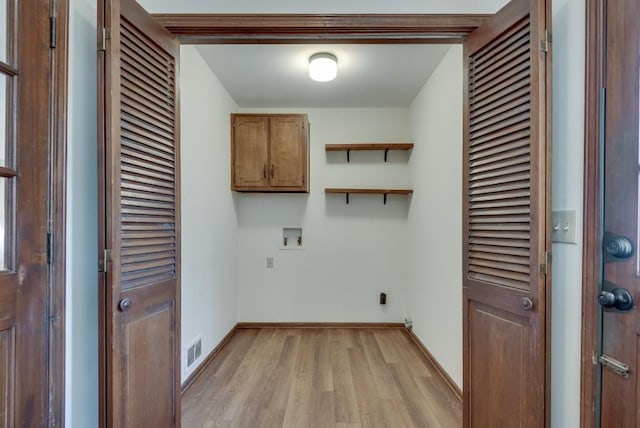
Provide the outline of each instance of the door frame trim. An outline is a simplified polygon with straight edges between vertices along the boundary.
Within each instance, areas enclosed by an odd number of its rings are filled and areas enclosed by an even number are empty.
[[[359,44],[462,44],[468,35],[480,26],[491,14],[152,14],[154,18],[170,32],[177,37],[181,44],[304,44],[320,42],[338,44],[350,43]],[[545,423],[549,424],[550,417],[551,381],[551,360],[550,356],[551,342],[550,318],[551,314],[550,306],[551,293],[547,293],[547,321],[548,330],[545,335],[545,348],[549,354],[545,356]],[[547,21],[550,22],[551,7],[547,7]],[[548,181],[551,173],[550,169],[546,172]],[[551,279],[548,274],[545,280],[547,284]],[[546,138],[550,138],[548,129]],[[550,204],[549,195],[546,203]],[[590,2],[599,0],[586,0]]]
[[[181,44],[299,44],[324,42],[329,43],[352,43],[356,44],[371,43],[422,43],[459,44],[491,14],[152,14],[154,18],[170,32],[177,37]]]
[[[49,267],[49,294],[48,298],[49,342],[48,381],[49,385],[49,404],[48,427],[65,426],[65,358],[66,330],[65,326],[66,296],[66,255],[67,151],[68,68],[69,0],[51,0],[51,16],[56,18],[56,33],[55,48],[51,48],[49,142],[49,216],[51,223],[49,231],[52,235],[53,258]]]
[[[598,365],[594,364],[593,360],[597,351],[598,312],[599,308],[597,304],[599,268],[593,261],[599,259],[599,224],[600,220],[599,207],[600,202],[598,188],[600,169],[599,139],[600,133],[600,89],[604,84],[603,66],[604,62],[604,29],[603,0],[586,0],[585,72],[584,187],[584,202],[582,274],[582,324],[581,377],[581,403],[580,408],[581,428],[595,428],[595,416],[597,388],[596,384]]]

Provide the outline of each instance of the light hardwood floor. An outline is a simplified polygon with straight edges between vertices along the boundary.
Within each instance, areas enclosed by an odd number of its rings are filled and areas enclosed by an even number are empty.
[[[262,329],[240,329],[186,392],[182,401],[182,427],[187,428],[213,427],[266,428],[276,427],[299,428],[322,427],[350,428],[367,427],[401,428],[405,427],[428,428],[461,428],[461,404],[446,386],[433,367],[429,365],[405,332],[400,329],[280,329],[266,328]]]

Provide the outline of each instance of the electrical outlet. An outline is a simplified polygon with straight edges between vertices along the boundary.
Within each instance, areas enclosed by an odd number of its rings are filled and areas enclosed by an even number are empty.
[[[195,345],[193,345],[189,347],[187,353],[187,365],[188,367],[192,365],[194,362],[196,357],[195,356]]]
[[[270,269],[274,267],[274,258],[272,257],[267,257],[266,260],[266,267]]]
[[[194,346],[195,348],[195,357],[196,361],[200,356],[202,351],[202,339],[200,338],[198,338]]]

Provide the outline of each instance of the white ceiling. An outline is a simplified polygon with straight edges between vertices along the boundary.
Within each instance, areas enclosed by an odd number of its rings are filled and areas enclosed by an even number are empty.
[[[138,0],[151,13],[494,13],[508,1],[506,0]]]
[[[198,49],[222,84],[240,107],[408,107],[449,48],[441,45],[342,45],[215,45],[199,46]],[[334,81],[321,83],[309,79],[307,67],[309,56],[317,52],[331,52],[338,57],[338,76]]]
[[[447,47],[419,45],[407,46],[371,45],[289,46],[285,45],[269,46],[215,45],[198,48],[225,87],[240,106],[254,107],[265,106],[333,107],[372,106],[408,106],[445,52]],[[138,0],[150,13],[286,13],[331,14],[358,13],[382,14],[407,13],[496,13],[508,0]],[[309,81],[306,71],[306,63],[309,55],[320,50],[334,52],[339,58],[339,75],[335,81],[323,84]]]

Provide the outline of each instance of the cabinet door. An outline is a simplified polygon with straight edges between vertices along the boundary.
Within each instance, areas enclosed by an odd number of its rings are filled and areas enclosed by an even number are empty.
[[[268,127],[269,119],[266,117],[248,117],[234,116],[233,122],[232,167],[232,190],[245,190],[249,188],[263,188],[268,187]]]
[[[305,191],[307,179],[306,175],[308,159],[306,126],[304,116],[271,117],[270,122],[270,132],[271,136],[270,153],[271,164],[269,173],[270,177],[271,187],[278,188],[287,188],[287,190],[296,190]]]

